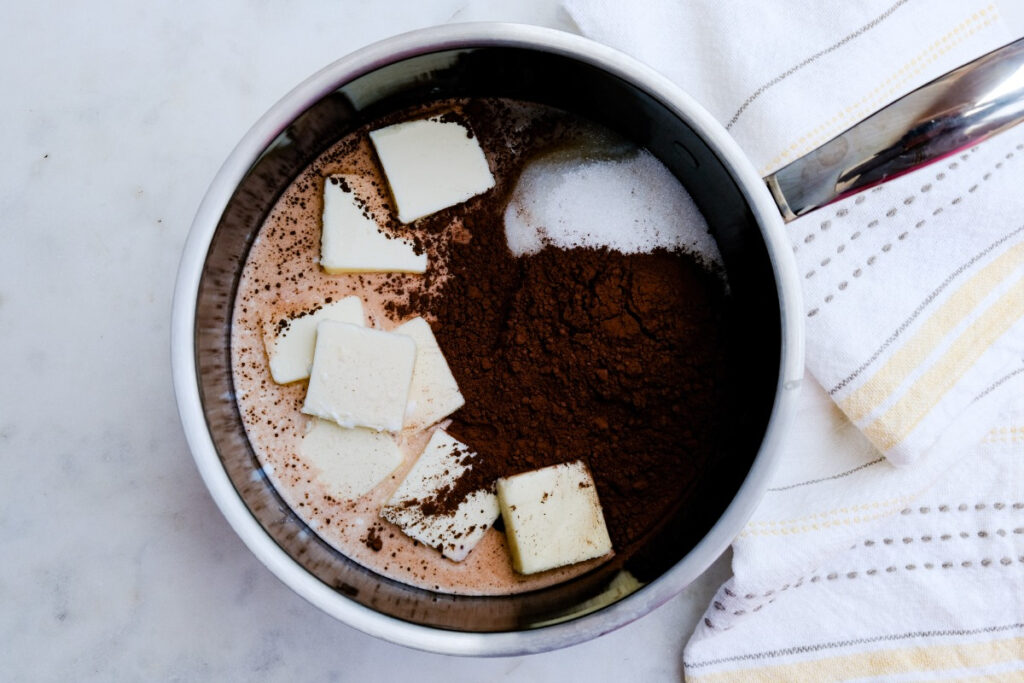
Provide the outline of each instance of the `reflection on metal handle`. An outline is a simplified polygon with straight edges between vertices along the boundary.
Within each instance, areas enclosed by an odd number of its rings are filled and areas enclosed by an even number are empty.
[[[887,106],[812,152],[782,168],[765,179],[786,221],[959,151],[1024,120],[1024,38],[996,50],[921,87]]]

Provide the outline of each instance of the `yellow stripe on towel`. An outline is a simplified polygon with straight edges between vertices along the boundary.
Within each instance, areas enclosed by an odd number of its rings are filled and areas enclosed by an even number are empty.
[[[704,675],[688,675],[686,680],[696,683],[715,683],[731,681],[803,681],[844,680],[866,677],[890,677],[909,672],[937,672],[969,669],[1018,660],[1024,656],[1024,638],[1017,637],[987,642],[882,650],[826,658],[814,661],[737,670]]]
[[[887,399],[914,370],[919,367],[947,334],[966,318],[987,295],[1010,276],[1024,263],[1024,243],[1018,243],[990,263],[958,289],[885,364],[881,369],[849,396],[839,402],[841,408],[853,422],[861,420]]]
[[[901,399],[864,430],[865,434],[880,451],[886,452],[903,440],[932,409],[993,343],[1024,315],[1024,277],[1018,281],[961,334],[940,359],[911,386]]]

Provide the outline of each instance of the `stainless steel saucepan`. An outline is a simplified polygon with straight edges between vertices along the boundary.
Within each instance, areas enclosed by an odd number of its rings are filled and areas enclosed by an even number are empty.
[[[255,124],[225,162],[200,206],[183,252],[174,299],[172,330],[173,375],[181,419],[200,474],[226,518],[253,553],[284,582],[316,606],[362,631],[405,645],[442,653],[504,655],[544,651],[587,640],[637,619],[680,592],[725,550],[754,510],[768,483],[780,438],[804,371],[800,290],[782,221],[970,144],[1021,118],[1024,63],[1019,42],[908,96],[809,155],[763,180],[720,124],[668,79],[611,48],[559,31],[521,25],[465,24],[426,29],[380,42],[333,63],[294,89]],[[230,327],[233,298],[249,246],[269,209],[299,171],[342,135],[382,114],[428,98],[496,96],[542,102],[602,123],[655,154],[683,183],[705,216],[722,252],[741,324],[735,332],[744,343],[745,408],[735,415],[736,448],[705,473],[697,500],[684,518],[670,520],[658,538],[625,567],[645,583],[625,596],[611,574],[598,571],[556,587],[517,596],[478,598],[437,594],[392,582],[358,565],[325,544],[291,512],[265,478],[249,444],[234,399],[230,354]]]

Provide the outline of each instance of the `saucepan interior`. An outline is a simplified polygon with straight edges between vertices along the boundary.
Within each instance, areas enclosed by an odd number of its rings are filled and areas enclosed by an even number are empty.
[[[405,37],[333,65],[284,99],[271,114],[287,124],[267,142],[249,135],[232,157],[247,170],[220,210],[200,264],[191,323],[194,380],[205,423],[203,435],[189,434],[190,442],[215,498],[247,543],[279,576],[324,609],[362,629],[409,645],[450,652],[501,654],[549,649],[595,636],[638,617],[683,588],[708,566],[739,530],[765,486],[769,439],[787,381],[800,376],[793,345],[799,346],[785,298],[779,264],[785,256],[765,226],[763,191],[737,172],[737,154],[722,134],[708,135],[708,115],[684,110],[692,104],[648,71],[622,63],[616,53],[571,36],[523,27],[464,28]],[[315,157],[349,131],[384,114],[426,100],[463,96],[506,97],[551,105],[605,125],[655,154],[682,182],[702,210],[723,255],[736,314],[731,333],[741,346],[735,375],[741,383],[742,400],[729,410],[731,443],[708,468],[674,517],[636,555],[565,584],[523,595],[481,598],[438,594],[390,581],[355,563],[319,539],[283,502],[260,470],[235,403],[230,354],[231,307],[246,254],[265,216],[290,181]],[[626,596],[615,577],[626,570],[644,586]],[[211,484],[211,467],[221,467],[231,487]],[[240,499],[251,518],[228,512]]]

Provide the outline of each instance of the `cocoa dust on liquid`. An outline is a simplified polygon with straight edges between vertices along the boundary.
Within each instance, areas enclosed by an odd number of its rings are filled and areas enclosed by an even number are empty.
[[[720,449],[728,365],[724,317],[728,306],[721,279],[688,254],[661,250],[650,253],[625,254],[607,249],[546,247],[536,254],[516,257],[508,250],[501,217],[516,174],[499,173],[510,159],[496,158],[498,184],[488,201],[476,200],[458,212],[468,238],[447,244],[447,279],[436,295],[392,307],[390,313],[399,318],[430,312],[437,340],[466,400],[446,430],[481,456],[456,484],[423,504],[435,511],[451,511],[474,490],[490,488],[497,478],[560,463],[582,459],[593,473],[613,544],[621,556],[653,534],[696,483],[701,471]],[[468,115],[483,144],[501,132],[487,129],[490,119]],[[551,125],[539,127],[540,136],[551,135]]]

